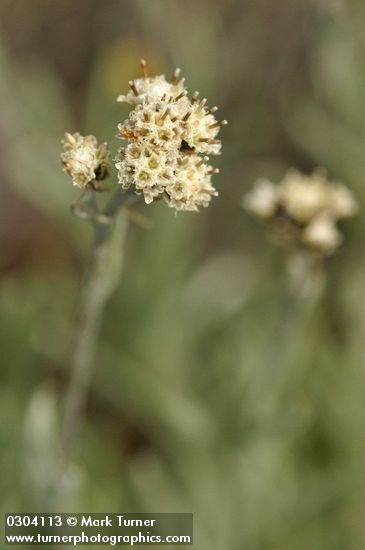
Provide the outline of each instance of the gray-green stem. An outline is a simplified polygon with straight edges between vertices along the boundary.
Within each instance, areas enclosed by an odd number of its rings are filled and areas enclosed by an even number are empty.
[[[93,369],[104,309],[109,298],[119,282],[123,261],[125,236],[127,229],[127,221],[122,208],[129,195],[118,190],[110,201],[102,215],[110,219],[110,223],[98,223],[97,216],[93,224],[95,229],[95,240],[91,259],[82,294],[80,310],[80,322],[71,367],[71,378],[65,401],[64,417],[61,435],[62,469],[71,461],[82,425],[89,387]]]

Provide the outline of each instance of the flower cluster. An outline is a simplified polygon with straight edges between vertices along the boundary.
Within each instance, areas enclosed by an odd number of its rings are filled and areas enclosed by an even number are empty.
[[[184,79],[179,79],[180,71],[176,70],[170,83],[163,74],[150,79],[147,75],[146,66],[142,61],[144,77],[130,82],[130,91],[125,95],[119,96],[118,101],[126,102],[133,107],[128,118],[118,126],[119,136],[128,140],[128,144],[119,150],[116,165],[118,172],[118,180],[124,189],[134,188],[136,192],[143,195],[146,203],[150,203],[156,199],[163,198],[169,206],[178,210],[197,210],[208,205],[212,196],[218,195],[211,182],[212,175],[218,171],[207,164],[210,154],[215,155],[220,154],[221,144],[217,137],[220,128],[226,121],[217,121],[214,114],[217,108],[207,109],[205,99],[199,100],[197,91],[189,100],[184,84]]]
[[[336,225],[338,220],[353,216],[358,208],[357,202],[350,190],[340,183],[329,181],[324,170],[318,170],[308,176],[294,170],[289,170],[281,183],[276,185],[267,180],[258,180],[251,191],[244,197],[243,204],[245,209],[267,223],[270,234],[278,244],[285,246],[300,246],[327,255],[333,253],[342,242],[342,235]]]
[[[82,189],[89,187],[98,189],[100,184],[98,182],[102,181],[108,174],[108,167],[110,159],[110,152],[106,143],[98,144],[96,138],[92,135],[86,136],[82,136],[78,133],[72,134],[66,133],[63,141],[64,151],[61,155],[61,162],[64,172],[71,177],[73,184]]]

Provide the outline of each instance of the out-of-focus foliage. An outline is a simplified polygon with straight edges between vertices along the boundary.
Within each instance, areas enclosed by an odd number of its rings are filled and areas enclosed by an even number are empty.
[[[0,0],[1,40],[0,200],[0,343],[2,360],[0,389],[1,503],[2,511],[59,509],[81,511],[194,511],[196,546],[200,550],[360,550],[364,547],[365,462],[365,300],[363,242],[364,223],[365,95],[364,42],[365,4],[360,0],[268,0],[134,1]],[[57,163],[63,131],[93,133],[101,140],[111,139],[113,153],[117,150],[116,126],[126,115],[126,109],[115,101],[115,96],[126,91],[128,79],[139,75],[138,58],[147,58],[151,72],[170,72],[179,65],[190,84],[220,108],[229,125],[222,130],[223,153],[219,160],[221,173],[215,179],[220,195],[204,213],[175,215],[161,204],[139,210],[152,221],[150,230],[131,224],[121,285],[106,311],[79,453],[55,503],[52,473],[56,461],[62,405],[69,374],[70,355],[76,335],[80,286],[91,239],[91,227],[70,215],[69,205],[77,196]],[[259,175],[279,180],[290,165],[309,172],[318,165],[327,167],[332,178],[343,180],[357,195],[363,210],[354,220],[344,223],[345,244],[326,265],[327,283],[318,304],[311,308],[290,293],[280,254],[271,249],[260,229],[240,208],[240,198]]]

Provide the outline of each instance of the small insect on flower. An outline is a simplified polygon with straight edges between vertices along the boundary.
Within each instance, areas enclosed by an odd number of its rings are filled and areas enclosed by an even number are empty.
[[[98,144],[97,139],[92,135],[82,136],[78,133],[72,134],[66,133],[62,142],[64,147],[64,151],[61,155],[60,159],[64,172],[71,177],[74,186],[84,189],[88,187],[97,190],[102,188],[100,182],[107,177],[110,158],[110,154],[107,143]]]
[[[180,78],[180,69],[176,69],[170,81],[166,80],[165,76],[148,77],[146,62],[142,60],[143,77],[130,82],[130,91],[125,95],[118,96],[118,101],[125,102],[133,107],[127,119],[118,125],[119,137],[128,141],[127,145],[119,150],[116,160],[116,167],[118,171],[118,180],[124,189],[134,188],[137,194],[142,194],[147,204],[157,199],[164,199],[169,206],[177,210],[188,210],[193,211],[209,205],[211,198],[217,194],[211,182],[212,173],[218,172],[207,164],[210,155],[220,154],[221,142],[216,138],[221,127],[228,122],[224,120],[218,122],[213,114],[218,108],[207,109],[205,99],[199,100],[199,93],[195,92],[189,100],[185,86],[185,79]]]
[[[354,216],[358,210],[358,204],[351,191],[342,184],[329,181],[324,169],[318,169],[311,175],[305,175],[295,170],[288,171],[281,183],[275,184],[267,180],[259,180],[254,184],[253,188],[243,199],[243,206],[246,210],[265,222],[267,226],[269,236],[278,244],[292,250],[306,249],[324,256],[331,254],[336,250],[341,243],[343,238],[336,225],[340,219]]]

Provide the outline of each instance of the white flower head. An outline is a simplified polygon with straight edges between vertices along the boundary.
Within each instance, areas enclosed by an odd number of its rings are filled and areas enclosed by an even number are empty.
[[[214,116],[215,108],[208,110],[205,108],[206,100],[204,97],[201,101],[194,101],[194,95],[190,109],[186,115],[186,120],[184,124],[184,131],[183,138],[189,147],[199,153],[216,155],[220,153],[221,147],[221,142],[216,139],[220,129],[220,127],[227,124],[227,120],[217,121]]]
[[[171,82],[167,81],[165,75],[160,75],[153,77],[148,77],[147,70],[147,63],[142,58],[141,62],[141,66],[143,73],[143,78],[134,79],[129,82],[130,90],[127,94],[118,96],[117,101],[127,103],[132,106],[135,106],[142,102],[146,99],[154,101],[155,100],[161,100],[162,97],[175,98],[185,94],[185,90],[184,86],[185,80],[184,78],[179,79],[180,75],[180,69],[176,69],[173,75]]]
[[[357,213],[359,209],[359,205],[357,201],[351,191],[343,185],[335,182],[332,186],[331,191],[328,198],[329,202],[329,208],[333,215],[337,219],[351,217]]]
[[[211,175],[217,171],[207,164],[206,160],[195,154],[191,154],[184,157],[183,159],[179,158],[175,168],[173,178],[169,181],[165,187],[164,198],[168,205],[178,210],[194,211],[198,211],[200,207],[204,207],[208,206],[212,197],[219,195],[211,183]]]
[[[288,171],[281,183],[276,185],[266,180],[260,180],[254,184],[253,188],[243,199],[244,208],[258,217],[267,222],[270,236],[274,238],[274,242],[287,248],[305,248],[326,255],[333,253],[342,242],[342,236],[336,225],[337,221],[343,218],[354,216],[358,209],[358,204],[350,190],[340,183],[329,181],[324,169],[318,169],[311,175],[305,175],[295,170]]]
[[[163,75],[152,78],[148,77],[145,62],[141,61],[144,78],[135,80],[130,83],[131,90],[127,95],[119,96],[118,101],[125,101],[134,107],[130,113],[128,119],[118,125],[119,137],[128,140],[128,146],[119,150],[116,162],[119,183],[125,188],[134,187],[137,193],[142,193],[147,204],[156,199],[163,198],[169,206],[178,210],[197,210],[199,206],[208,206],[212,196],[217,195],[211,183],[211,176],[215,171],[207,163],[206,154],[218,155],[222,146],[217,136],[221,126],[225,125],[227,121],[217,121],[213,114],[217,108],[207,109],[205,99],[198,101],[198,91],[189,99],[184,85],[185,79],[179,79],[180,69],[176,70],[170,83]]]
[[[302,242],[307,245],[325,254],[330,254],[336,250],[336,249],[341,243],[343,239],[342,235],[337,228],[333,219],[325,215],[316,217],[307,225],[302,234]]]
[[[127,103],[133,106],[143,102],[145,99],[154,100],[160,100],[163,96],[176,98],[184,91],[184,84],[183,79],[175,83],[168,82],[165,77],[165,75],[160,75],[152,78],[139,78],[134,80],[129,83],[131,89],[127,94],[118,96],[117,101]]]
[[[248,211],[260,218],[265,219],[271,218],[276,212],[278,200],[278,187],[268,180],[264,179],[261,179],[256,181],[251,191],[244,196],[243,201],[243,207]]]
[[[125,148],[119,149],[116,165],[118,172],[118,181],[124,189],[135,188],[137,194],[143,194],[146,203],[149,204],[156,198],[162,195],[166,186],[173,178],[177,160],[172,154],[164,151],[155,151],[149,148],[144,143],[132,142]]]
[[[280,197],[280,201],[287,214],[297,221],[305,223],[309,221],[326,207],[327,195],[327,181],[320,172],[314,173],[311,177],[294,170],[289,170],[279,188]]]
[[[336,220],[352,216],[358,211],[358,204],[350,190],[340,183],[328,181],[326,173],[323,169],[318,169],[311,175],[304,175],[297,171],[293,170],[288,171],[283,181],[279,186],[280,192],[280,201],[283,207],[290,216],[295,220],[302,223],[307,223],[319,214],[325,212],[331,217]]]
[[[98,187],[97,182],[104,179],[107,175],[110,156],[109,150],[106,143],[98,145],[96,138],[92,135],[82,136],[78,133],[72,134],[66,133],[62,142],[64,147],[64,151],[61,155],[60,159],[65,173],[70,176],[74,185],[84,190],[89,184],[96,188]]]
[[[167,102],[166,100],[146,98],[141,104],[137,104],[130,114],[128,119],[118,125],[119,136],[134,141],[142,142],[152,147],[171,148],[179,148],[182,141],[183,127],[183,123],[181,119],[181,100],[173,102]],[[186,113],[186,106],[184,111]]]

